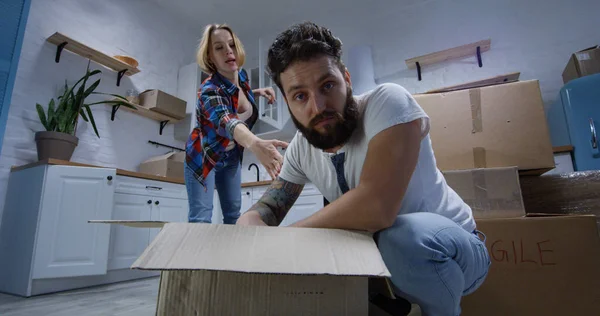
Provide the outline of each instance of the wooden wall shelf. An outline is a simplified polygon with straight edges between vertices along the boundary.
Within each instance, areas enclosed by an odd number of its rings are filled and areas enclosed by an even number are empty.
[[[143,116],[159,122],[160,124],[159,134],[162,135],[163,128],[169,123],[173,123],[177,122],[181,120],[161,113],[150,110],[139,105],[134,103],[126,102],[136,108],[136,110],[126,107],[122,107],[123,110]],[[121,107],[118,105],[113,105],[111,115],[111,121],[114,121],[115,114]]]
[[[117,72],[118,72],[117,86],[120,86],[120,81],[123,75],[131,76],[141,71],[139,69],[103,53],[65,35],[58,32],[47,38],[47,41],[58,46],[55,59],[56,64],[60,61],[60,57],[63,49],[68,50],[83,57],[87,58],[108,68]]]
[[[482,67],[481,53],[487,51],[491,48],[491,39],[488,39],[440,51],[425,55],[411,58],[404,61],[409,69],[417,68],[419,81],[421,80],[421,67],[437,63],[470,55],[477,54],[479,67]]]

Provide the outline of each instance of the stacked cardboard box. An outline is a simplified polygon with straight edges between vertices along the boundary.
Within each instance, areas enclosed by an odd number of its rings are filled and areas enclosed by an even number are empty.
[[[562,74],[563,81],[565,84],[572,80],[585,76],[600,72],[600,48],[596,44],[595,46],[573,53],[570,58]]]
[[[478,168],[509,167],[515,166],[523,173],[541,174],[555,167],[551,143],[538,80],[524,81],[439,93],[413,95],[415,99],[431,119],[430,135],[438,167],[443,171]]]
[[[416,95],[415,98],[431,118],[431,138],[438,166],[443,172],[448,185],[471,207],[479,230],[486,234],[486,243],[492,263],[486,280],[479,290],[463,299],[462,305],[463,315],[586,315],[597,308],[597,303],[600,298],[600,241],[594,216],[579,216],[600,211],[600,173],[574,176],[538,176],[554,167],[554,160],[538,82],[531,80],[441,93]],[[562,213],[564,216],[538,215],[532,213]]]

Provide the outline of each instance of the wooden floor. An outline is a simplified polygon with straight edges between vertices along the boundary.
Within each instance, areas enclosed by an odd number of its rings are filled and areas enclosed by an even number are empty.
[[[0,316],[30,316],[34,315],[55,316],[74,315],[97,316],[150,316],[155,315],[156,298],[158,291],[159,277],[119,283],[104,286],[100,286],[77,290],[25,298],[8,295],[0,293]],[[369,316],[387,316],[388,314],[382,312],[371,306]],[[420,311],[418,306],[414,305],[410,316],[420,316]]]
[[[55,316],[73,315],[106,316],[110,315],[119,316],[150,316],[155,315],[156,300],[158,291],[159,277],[126,282],[71,291],[25,298],[7,295],[0,293],[0,316],[30,316],[34,315]]]

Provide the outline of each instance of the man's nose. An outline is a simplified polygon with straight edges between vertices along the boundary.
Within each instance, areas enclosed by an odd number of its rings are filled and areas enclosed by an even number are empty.
[[[324,97],[319,93],[315,93],[313,97],[311,106],[314,113],[318,114],[324,111],[326,107],[326,101]]]

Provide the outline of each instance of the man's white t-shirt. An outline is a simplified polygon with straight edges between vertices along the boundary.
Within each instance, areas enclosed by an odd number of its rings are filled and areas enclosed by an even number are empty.
[[[360,113],[359,124],[350,139],[337,153],[345,152],[344,175],[350,190],[358,186],[369,143],[372,138],[380,132],[392,126],[417,120],[421,120],[421,144],[417,166],[412,176],[400,207],[399,214],[422,212],[437,213],[450,219],[470,232],[476,228],[470,207],[447,184],[436,164],[429,134],[429,117],[407,91],[397,84],[387,83],[356,97]],[[335,168],[331,160],[332,153],[328,153],[309,144],[301,132],[297,132],[286,151],[283,165],[279,176],[286,181],[298,184],[313,183],[328,201],[334,201],[342,195],[337,179]],[[392,142],[388,146],[395,146]]]

